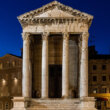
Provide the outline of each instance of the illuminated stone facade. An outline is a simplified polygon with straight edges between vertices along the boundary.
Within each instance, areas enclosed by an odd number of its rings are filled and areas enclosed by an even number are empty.
[[[91,55],[90,56],[89,63],[89,96],[92,96],[96,98],[96,107],[101,110],[109,110],[110,108],[110,55],[101,55],[97,54],[97,53],[94,46],[89,47],[94,49],[91,49],[94,51],[90,51],[90,53]]]
[[[6,56],[0,57],[0,110],[3,110],[10,109],[12,106],[13,105],[11,100],[12,98],[13,97],[18,96],[22,96],[22,72],[21,73],[22,67],[22,59],[19,57],[12,55],[8,54],[4,55]]]

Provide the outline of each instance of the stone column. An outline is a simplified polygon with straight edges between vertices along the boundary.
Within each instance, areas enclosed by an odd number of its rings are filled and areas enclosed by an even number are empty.
[[[31,97],[32,85],[32,77],[31,64],[31,60],[30,56],[31,58],[30,53],[30,41],[31,43],[30,38],[30,34],[28,33],[23,33],[22,38],[23,36],[23,69],[22,74],[23,72],[22,77],[22,96],[25,97]]]
[[[82,38],[81,47],[80,53],[81,51],[80,65],[80,97],[88,97],[88,41],[89,33],[88,32],[84,32],[84,34],[83,32],[81,38],[82,36],[81,40]]]
[[[44,32],[46,33],[43,33],[42,38],[42,80],[41,93],[41,97],[44,98],[48,98],[48,33]]]
[[[62,97],[67,98],[69,95],[69,72],[68,74],[69,68],[68,70],[69,64],[68,65],[69,61],[68,55],[70,53],[68,52],[69,50],[69,34],[68,33],[64,33],[63,38],[63,53],[62,66]]]
[[[78,86],[78,45],[76,41],[75,40],[73,41],[74,40],[69,40],[69,97],[73,98],[74,96],[74,99],[77,95],[77,91],[76,93]],[[72,92],[75,91],[74,93]]]

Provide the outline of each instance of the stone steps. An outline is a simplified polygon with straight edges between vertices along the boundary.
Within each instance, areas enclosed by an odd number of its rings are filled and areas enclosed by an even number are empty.
[[[37,107],[33,108],[29,107],[31,108],[27,108],[27,110],[79,110],[79,108],[71,107],[56,107],[58,108],[54,107],[50,107],[52,108],[48,107],[41,107],[43,108]]]
[[[57,108],[59,109],[55,108],[29,108],[26,110],[79,110],[81,109],[71,108]]]
[[[72,108],[68,107],[70,108],[66,108],[62,107],[64,108],[28,108],[25,110],[81,110],[78,108],[79,109],[75,108]]]
[[[14,101],[14,106],[12,110],[96,110],[94,106],[95,105],[95,101],[94,98],[90,97],[86,97],[78,99],[33,99],[21,97],[16,97],[12,100]]]
[[[32,99],[30,103],[29,108],[26,109],[29,110],[79,110],[79,105],[78,107],[79,103],[79,100],[75,99],[66,99],[68,100],[64,99],[48,99],[44,100],[40,99],[42,100],[38,99]]]

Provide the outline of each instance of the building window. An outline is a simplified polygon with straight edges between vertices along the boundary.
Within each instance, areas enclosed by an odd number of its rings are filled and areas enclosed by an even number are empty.
[[[22,89],[20,85],[18,88],[18,93],[19,95],[22,91]]]
[[[101,110],[101,101],[99,100],[97,100],[96,104],[97,102],[97,106],[96,106],[98,110]]]
[[[0,102],[0,110],[4,109],[3,108],[3,104],[4,103]]]
[[[1,62],[0,64],[0,69],[4,68],[3,67],[3,64]]]
[[[106,101],[104,101],[104,105],[106,108],[107,104]]]
[[[97,68],[97,66],[95,65],[93,65],[93,70],[96,70]]]
[[[107,93],[107,88],[102,88],[102,93]]]
[[[7,110],[9,109],[9,105],[6,101],[5,108]]]
[[[7,66],[9,69],[10,65],[10,62],[8,60],[7,62]]]
[[[18,79],[21,79],[23,77],[21,75],[23,74],[20,72],[18,72],[17,75]]]
[[[2,79],[2,75],[0,75],[0,81]]]
[[[109,89],[109,94],[110,92],[110,87]]]
[[[102,65],[102,70],[106,70],[106,65]]]
[[[16,79],[16,74],[14,73],[13,72],[11,76],[13,80],[15,77]]]
[[[97,76],[93,76],[93,81],[96,82],[97,80]]]
[[[15,61],[12,62],[13,67],[15,67]]]
[[[97,93],[97,88],[95,88],[94,90],[93,88],[93,93]]]
[[[102,81],[106,81],[106,76],[102,76]]]
[[[109,77],[109,82],[110,80],[110,75]]]

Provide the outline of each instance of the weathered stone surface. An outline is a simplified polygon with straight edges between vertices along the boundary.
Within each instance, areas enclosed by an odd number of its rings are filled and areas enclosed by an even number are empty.
[[[12,110],[26,110],[27,106],[28,108],[29,101],[30,99],[29,98],[21,97],[14,97],[13,102],[14,102]]]
[[[69,41],[69,96],[72,97],[77,97],[77,93],[78,81],[78,68],[79,70],[78,63],[79,59],[78,56],[78,52],[79,48],[78,50],[78,45],[76,41],[70,40]],[[73,93],[74,91],[74,95]]]
[[[88,49],[87,51],[88,45],[88,30],[91,24],[93,17],[90,15],[71,8],[71,7],[66,6],[56,1],[54,1],[38,9],[22,15],[18,17],[19,20],[23,28],[23,64],[23,94],[24,98],[16,98],[12,101],[14,101],[14,106],[13,110],[49,110],[95,110],[94,106],[94,102],[95,100],[91,98],[88,98],[88,61]],[[49,83],[53,83],[53,81],[48,79],[51,77],[55,77],[52,70],[50,71],[49,72],[50,66],[51,65],[58,66],[62,66],[62,74],[60,74],[61,70],[57,76],[62,78],[62,87],[61,85],[62,90],[58,91],[55,90],[56,88],[52,87],[53,86],[57,87],[58,85],[59,79],[57,79],[53,78],[53,80],[57,80],[56,83],[57,85],[54,84],[49,88]],[[57,92],[61,92],[61,94],[62,98],[56,99],[49,99],[49,94],[50,96],[51,91],[49,91],[51,87],[54,89],[54,98],[58,97],[58,96]],[[38,95],[39,98],[40,98],[41,95],[41,99],[32,99],[31,98],[32,89],[35,89],[34,93]],[[71,99],[75,97],[76,96],[72,96],[74,93],[74,89],[76,90],[77,94],[78,99]],[[34,81],[34,84],[32,84],[32,74],[33,74],[37,77],[33,77]],[[70,49],[71,45],[70,42],[71,42],[73,47],[72,48],[70,52]],[[72,91],[68,89],[70,89],[70,86],[73,90]],[[73,66],[70,69],[69,66]],[[78,82],[79,80],[80,78],[80,83]],[[60,38],[57,36],[61,36]],[[69,55],[69,54],[73,56],[69,56]],[[71,92],[71,94],[68,93]],[[55,95],[56,92],[57,95]],[[79,94],[80,97],[78,97]],[[79,92],[78,90],[79,87]]]
[[[28,99],[30,100],[23,98],[21,98],[17,99],[19,98],[14,99],[15,103],[14,104],[15,108],[11,110],[96,110],[94,107],[94,98],[86,97],[87,98],[77,99],[43,99],[45,100],[41,99]]]

